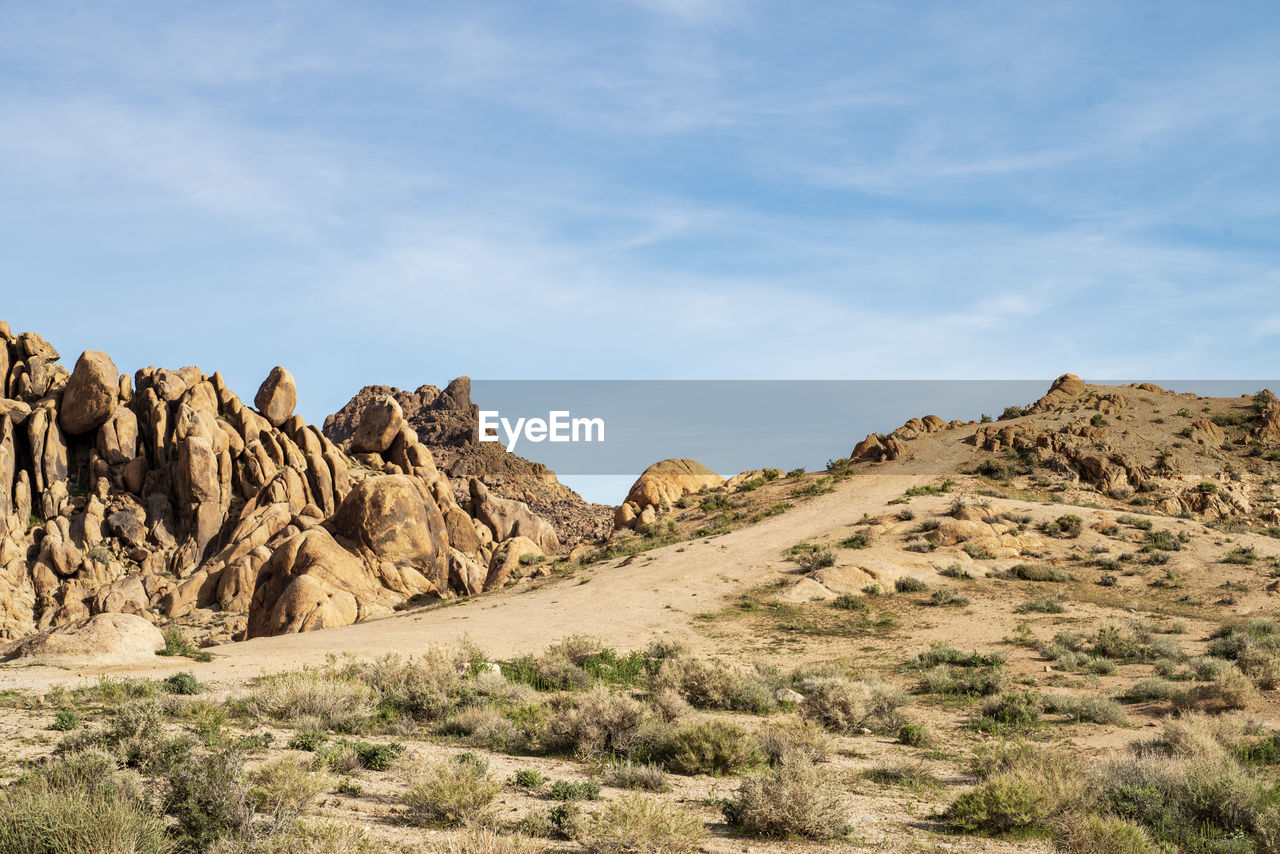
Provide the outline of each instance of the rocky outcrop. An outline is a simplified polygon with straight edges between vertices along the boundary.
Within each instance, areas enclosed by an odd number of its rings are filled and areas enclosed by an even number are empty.
[[[529,511],[551,524],[561,545],[600,540],[610,534],[613,507],[585,502],[579,495],[557,480],[555,472],[507,451],[499,442],[478,442],[478,407],[471,401],[471,379],[462,375],[442,389],[427,384],[411,392],[385,386],[369,386],[360,390],[341,410],[325,419],[325,435],[336,444],[348,446],[355,454],[365,443],[354,438],[367,408],[383,397],[392,398],[398,405],[405,424],[430,451],[438,469],[450,478],[458,505],[467,505],[470,500],[469,479],[477,477],[491,494],[523,503]]]
[[[721,487],[726,483],[725,479],[698,462],[690,459],[666,459],[653,464],[647,468],[633,484],[623,504],[615,511],[614,522],[615,529],[632,528],[647,524],[655,519],[660,511],[673,505],[684,495]]]
[[[343,447],[297,415],[297,385],[288,371],[277,366],[259,387],[252,408],[240,400],[218,373],[206,374],[197,367],[146,368],[122,377],[106,353],[85,352],[70,373],[58,365],[59,352],[37,334],[14,335],[0,322],[0,639],[13,639],[80,623],[93,615],[127,615],[155,623],[179,619],[196,639],[225,640],[241,636],[337,625],[388,612],[415,597],[466,595],[485,590],[492,558],[504,541],[528,536],[547,555],[558,550],[555,531],[524,506],[495,497],[483,503],[485,522],[470,517],[471,495],[459,504],[454,485],[407,422],[394,398],[376,395],[344,422],[361,441]],[[468,381],[454,381],[445,395],[470,407]]]
[[[492,495],[479,479],[472,477],[469,482],[470,497],[469,508],[471,517],[487,526],[497,542],[522,536],[534,543],[543,554],[554,554],[559,551],[560,545],[555,529],[545,520],[533,513],[521,502]]]
[[[1074,374],[1066,373],[1057,378],[1052,384],[1048,392],[1038,400],[1023,410],[1024,416],[1059,409],[1084,395],[1088,388],[1082,379]]]

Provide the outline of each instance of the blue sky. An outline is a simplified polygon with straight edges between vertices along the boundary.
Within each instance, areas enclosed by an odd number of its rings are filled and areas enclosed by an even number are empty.
[[[767,3],[730,0],[638,0],[634,2],[232,3],[0,3],[0,317],[50,337],[70,360],[85,347],[110,351],[123,371],[150,364],[220,369],[245,398],[277,362],[298,376],[304,414],[317,421],[366,383],[441,385],[460,372],[486,378],[1050,378],[1066,370],[1097,377],[1260,377],[1276,375],[1280,279],[1280,6],[1273,3]]]

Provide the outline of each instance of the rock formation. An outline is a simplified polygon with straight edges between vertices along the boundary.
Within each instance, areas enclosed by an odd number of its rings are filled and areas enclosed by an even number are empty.
[[[684,495],[698,492],[704,489],[715,489],[725,484],[725,479],[698,462],[690,459],[666,459],[653,464],[646,469],[633,484],[625,500],[615,513],[614,522],[615,528],[633,528],[653,521],[661,509],[673,505]]]
[[[344,410],[341,422],[349,440],[343,446],[295,413],[298,388],[286,369],[275,367],[255,394],[255,407],[246,406],[217,373],[206,374],[196,367],[145,369],[123,376],[105,353],[86,351],[70,373],[59,364],[60,353],[34,332],[15,335],[0,322],[0,640],[81,625],[98,614],[124,615],[151,623],[182,620],[196,636],[217,640],[335,626],[390,612],[415,597],[472,594],[506,583],[504,540],[532,541],[541,554],[552,555],[561,547],[554,529],[523,505],[449,481],[392,396],[364,396],[357,411]],[[441,397],[470,409],[468,382],[456,380]]]

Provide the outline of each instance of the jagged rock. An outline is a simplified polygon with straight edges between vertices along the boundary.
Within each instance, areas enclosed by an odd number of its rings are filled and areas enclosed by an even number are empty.
[[[144,663],[154,661],[156,652],[165,647],[165,640],[160,630],[143,618],[132,614],[103,613],[29,636],[11,645],[0,654],[6,661],[17,659],[68,666],[115,666]]]
[[[357,452],[380,453],[387,450],[405,425],[403,412],[398,402],[389,395],[379,395],[365,405],[360,415],[360,420],[350,441],[352,449]]]
[[[78,360],[64,390],[58,414],[60,428],[69,435],[79,435],[96,429],[106,423],[116,408],[119,389],[119,374],[115,365],[107,354],[99,351],[85,351]]]
[[[456,548],[450,548],[450,559],[449,582],[452,589],[467,595],[475,595],[483,592],[488,573],[487,566],[470,555]]]
[[[33,332],[23,332],[17,338],[17,351],[23,359],[40,358],[53,362],[60,360],[60,355],[56,349],[38,334]]]
[[[340,540],[352,543],[352,549],[363,561],[372,577],[379,579],[381,585],[405,598],[426,593],[447,594],[450,552],[445,522],[433,498],[419,479],[402,475],[368,478],[351,491],[327,525]]]
[[[141,508],[136,506],[128,506],[107,516],[105,522],[112,535],[116,537],[129,548],[140,548],[146,546],[147,532],[145,524],[145,515]]]
[[[0,399],[0,418],[6,417],[15,425],[22,425],[28,418],[32,410],[30,405],[19,400]],[[0,373],[0,383],[4,376]],[[0,352],[5,348],[0,347]]]
[[[279,428],[292,415],[297,403],[297,395],[296,384],[291,373],[281,366],[275,366],[260,387],[255,397],[255,405],[260,413],[275,427]]]
[[[260,570],[249,610],[246,638],[284,634],[353,624],[358,621],[391,613],[395,604],[371,578],[361,560],[341,547],[323,527],[316,527],[296,535],[280,546]]]
[[[534,542],[544,554],[554,554],[559,550],[560,544],[553,526],[533,513],[521,502],[492,495],[478,478],[472,478],[469,483],[470,497],[469,509],[472,517],[484,523],[492,532],[495,540],[501,542],[514,537],[524,537]]]

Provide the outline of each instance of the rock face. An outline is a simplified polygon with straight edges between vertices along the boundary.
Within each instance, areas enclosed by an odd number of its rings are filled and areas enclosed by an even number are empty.
[[[350,441],[350,447],[356,452],[379,453],[387,450],[405,425],[403,412],[398,402],[389,395],[380,395],[367,403],[361,411],[359,423]]]
[[[430,451],[437,467],[451,479],[459,506],[470,502],[469,477],[479,478],[492,495],[521,502],[534,514],[550,522],[561,545],[603,538],[609,534],[614,507],[587,503],[572,490],[557,481],[556,475],[540,463],[531,462],[507,451],[500,443],[478,442],[478,408],[471,400],[471,380],[465,376],[456,378],[443,389],[428,385],[407,392],[388,386],[366,386],[339,411],[325,419],[325,435],[337,445],[347,444],[353,452],[361,452],[354,437],[367,407],[381,397],[392,397],[399,405],[406,424]]]
[[[66,434],[74,436],[94,430],[106,423],[115,409],[119,387],[119,375],[115,365],[106,353],[95,351],[85,351],[79,358],[63,392],[59,415],[59,425]]]
[[[141,617],[129,614],[110,613],[96,615],[29,636],[9,646],[3,653],[4,660],[22,659],[40,663],[79,666],[117,666],[155,661],[156,652],[166,646],[161,631]]]
[[[255,397],[255,406],[271,425],[278,428],[292,415],[297,404],[297,390],[294,378],[284,367],[276,366],[271,371],[260,387]]]
[[[489,527],[495,541],[502,541],[517,537],[526,538],[534,543],[543,554],[554,554],[559,551],[560,545],[556,532],[549,523],[530,511],[524,503],[509,499],[505,499],[491,494],[479,479],[472,477],[469,482],[470,496],[470,516]]]

